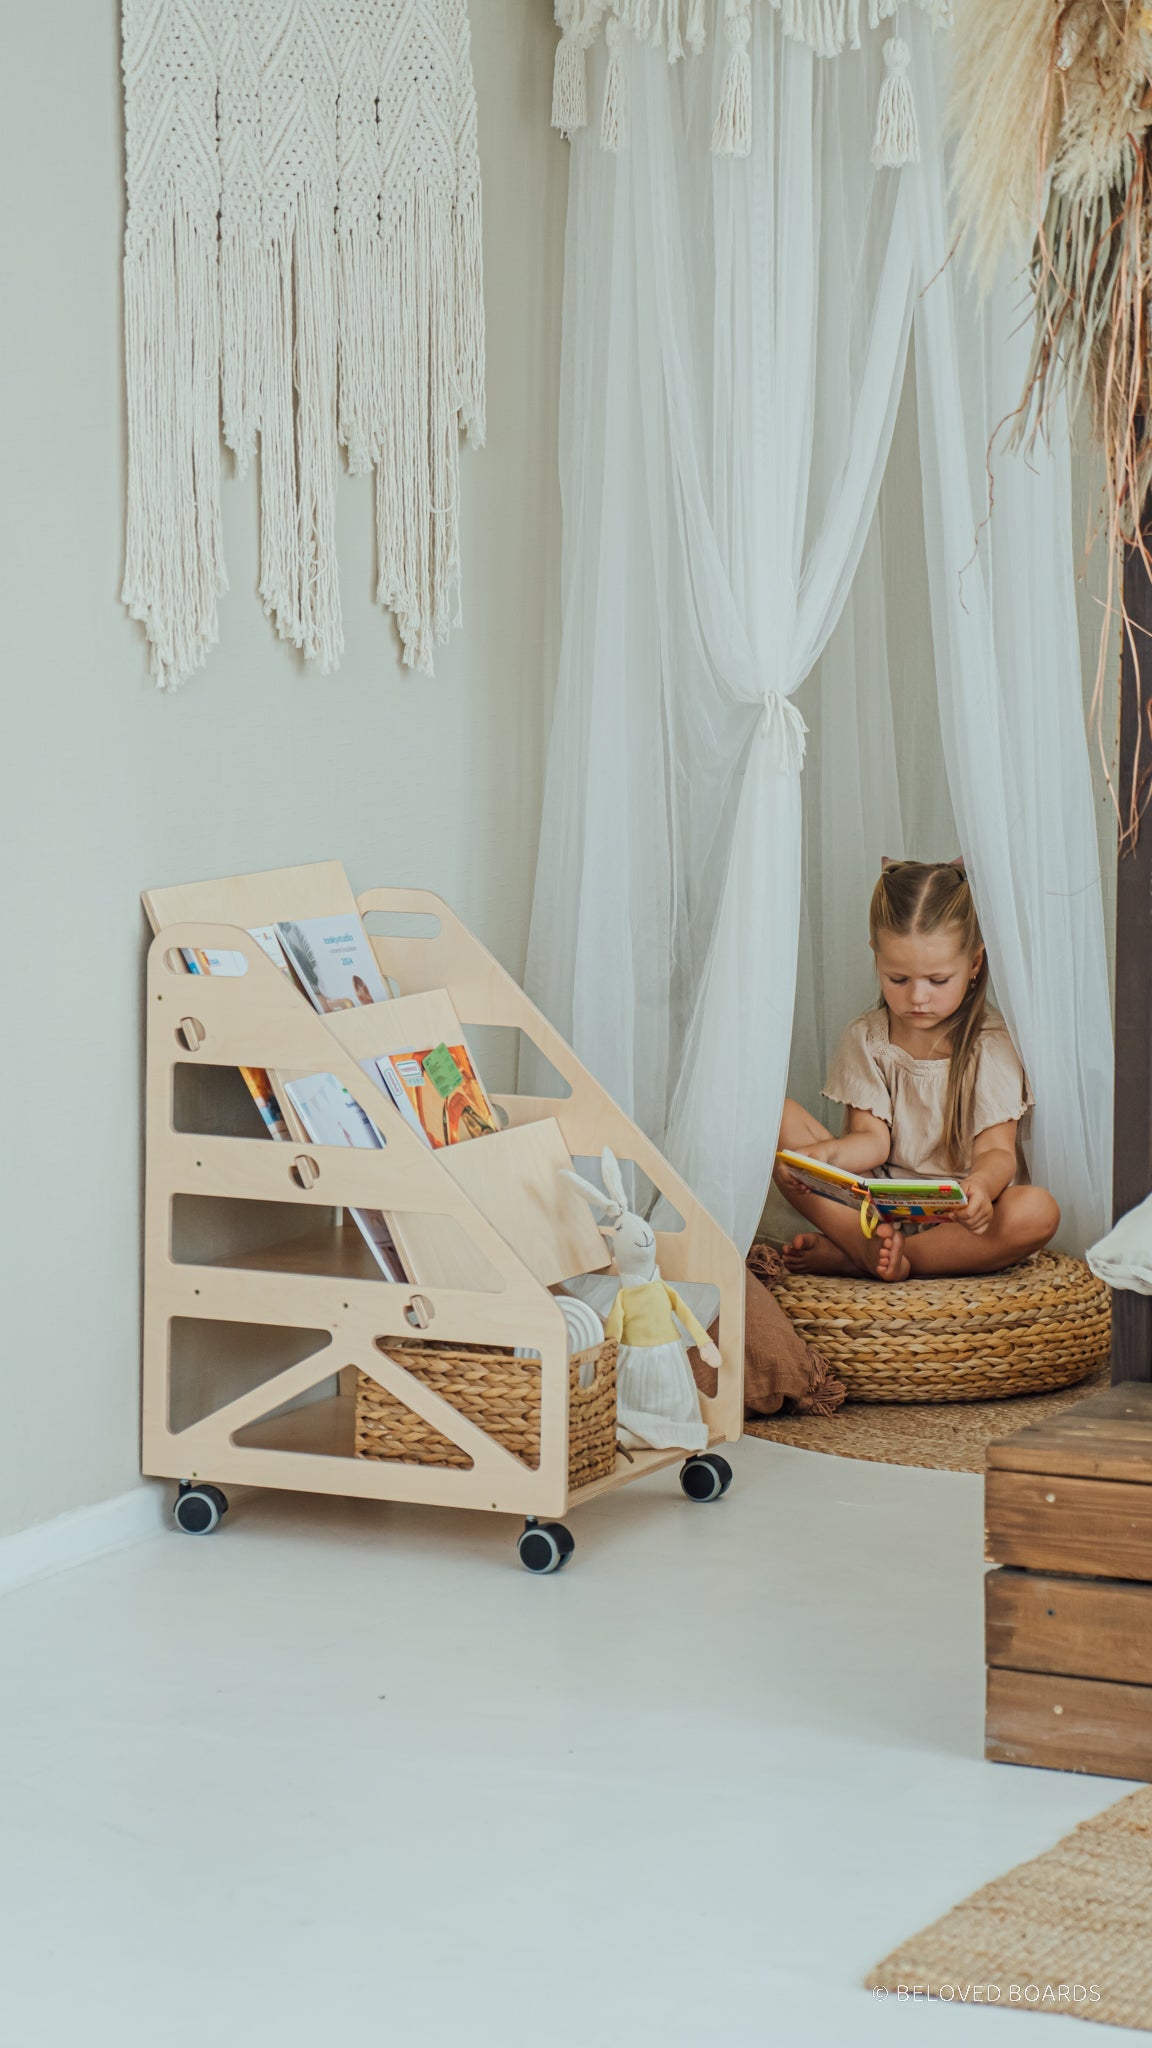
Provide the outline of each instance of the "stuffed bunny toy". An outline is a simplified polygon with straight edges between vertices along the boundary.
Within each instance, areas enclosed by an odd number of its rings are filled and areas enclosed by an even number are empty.
[[[605,1326],[605,1337],[618,1340],[618,1440],[627,1447],[682,1448],[693,1453],[707,1448],[708,1436],[686,1350],[674,1317],[688,1330],[703,1362],[718,1368],[721,1354],[678,1294],[662,1280],[657,1264],[655,1233],[649,1224],[629,1209],[619,1163],[606,1146],[601,1163],[604,1191],[569,1169],[560,1170],[602,1217],[598,1226],[613,1254],[621,1285]]]

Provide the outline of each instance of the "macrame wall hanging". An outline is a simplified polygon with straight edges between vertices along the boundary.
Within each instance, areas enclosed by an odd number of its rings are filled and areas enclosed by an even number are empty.
[[[604,149],[615,152],[628,144],[627,84],[619,55],[625,34],[665,49],[669,63],[704,53],[710,32],[724,32],[728,52],[711,145],[718,155],[747,156],[751,148],[751,67],[749,48],[753,28],[754,0],[554,0],[555,19],[561,32],[555,63],[552,125],[569,137],[589,124],[586,54],[602,35],[608,54],[598,136]],[[783,33],[826,59],[860,47],[865,31],[883,31],[886,75],[878,100],[872,159],[876,167],[897,167],[920,159],[918,132],[908,72],[911,51],[899,32],[902,7],[916,6],[938,26],[951,24],[953,0],[758,0],[781,15]]]
[[[124,263],[129,450],[125,603],[146,628],[157,680],[173,686],[202,664],[217,635],[217,595],[226,588],[220,529],[221,429],[241,475],[260,448],[261,596],[280,633],[327,671],[343,649],[334,526],[338,446],[352,472],[376,471],[378,601],[395,613],[406,662],[431,673],[433,649],[459,620],[458,433],[481,443],[484,429],[480,184],[466,0],[123,0],[128,206]]]

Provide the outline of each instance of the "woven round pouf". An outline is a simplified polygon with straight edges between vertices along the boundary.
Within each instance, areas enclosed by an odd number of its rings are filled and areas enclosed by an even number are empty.
[[[968,1278],[918,1279],[896,1284],[816,1275],[789,1275],[774,1286],[775,1295],[805,1342],[818,1350],[853,1402],[934,1403],[977,1401],[1062,1388],[1097,1373],[1109,1356],[1111,1311],[1109,1290],[1081,1261],[1045,1251],[1006,1271]]]

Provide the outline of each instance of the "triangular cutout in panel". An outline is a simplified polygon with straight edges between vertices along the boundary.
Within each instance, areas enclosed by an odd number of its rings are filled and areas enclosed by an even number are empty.
[[[329,1348],[331,1340],[328,1330],[218,1320],[205,1317],[173,1317],[170,1322],[169,1429],[176,1434],[202,1421],[294,1365]],[[321,1378],[322,1385],[336,1368],[334,1364]]]

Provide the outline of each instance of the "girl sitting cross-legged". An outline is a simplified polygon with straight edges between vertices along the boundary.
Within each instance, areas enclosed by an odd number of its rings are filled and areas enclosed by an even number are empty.
[[[785,1104],[779,1146],[869,1177],[885,1170],[896,1178],[958,1177],[966,1191],[967,1207],[954,1218],[903,1226],[884,1221],[868,1240],[854,1210],[806,1191],[779,1162],[774,1178],[793,1206],[816,1230],[796,1236],[783,1252],[791,1270],[867,1276],[883,1281],[987,1272],[1013,1265],[1049,1243],[1059,1224],[1059,1208],[1047,1190],[1027,1184],[1018,1144],[1019,1123],[1033,1103],[1024,1072],[1003,1019],[986,1007],[988,967],[970,890],[961,863],[887,862],[870,903],[870,940],[880,984],[881,1002],[847,1027],[835,1052],[824,1095],[845,1106],[843,1133],[838,1139],[791,1099]]]

